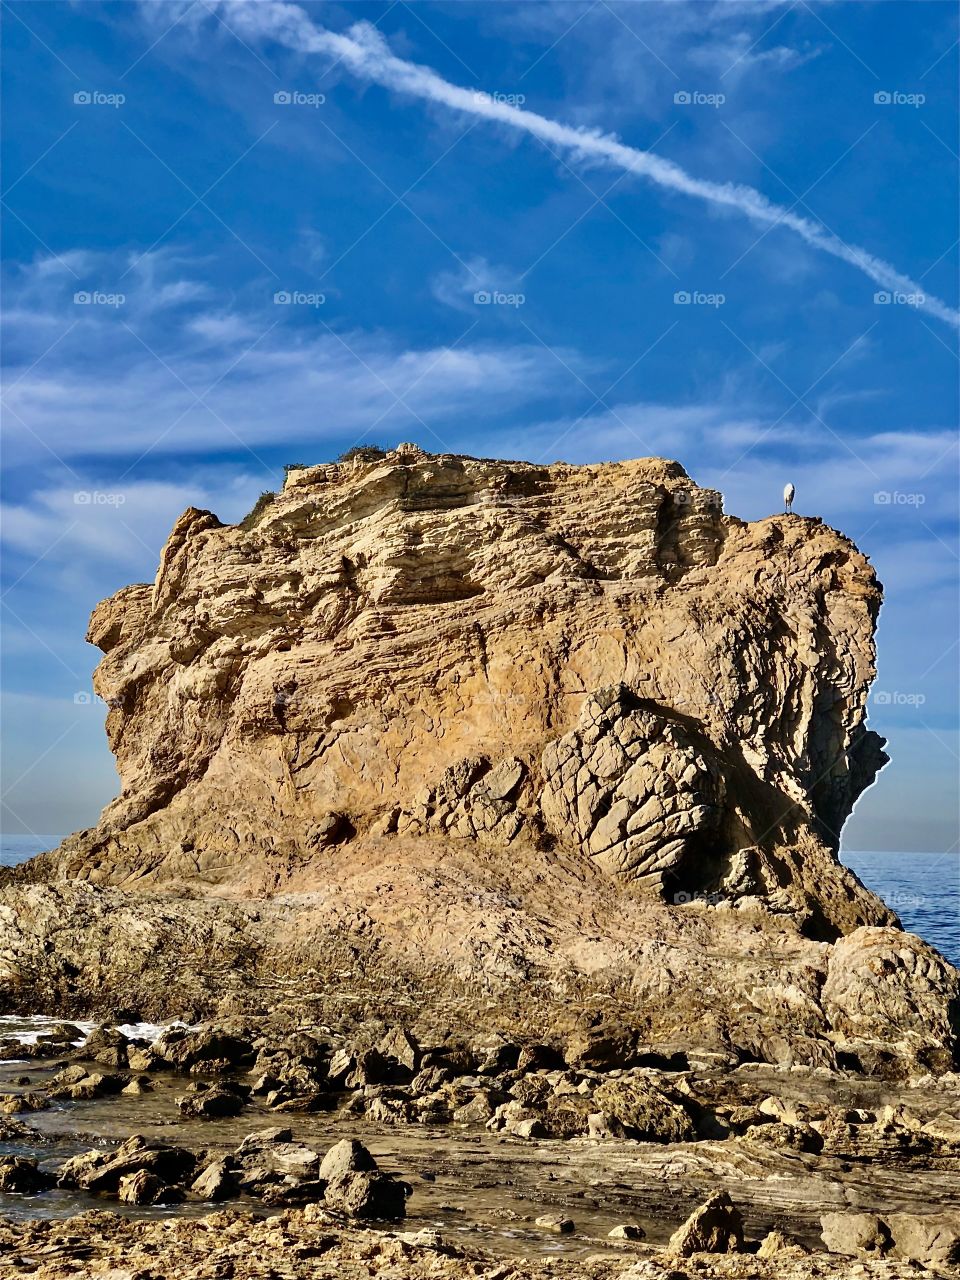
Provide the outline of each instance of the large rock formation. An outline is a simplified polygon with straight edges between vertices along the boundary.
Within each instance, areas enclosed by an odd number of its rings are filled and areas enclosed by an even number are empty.
[[[175,524],[154,583],[130,586],[96,607],[88,635],[106,654],[95,676],[123,786],[96,828],[73,837],[18,878],[58,884],[12,888],[20,934],[0,960],[10,990],[34,981],[45,913],[59,916],[63,948],[73,945],[63,895],[74,905],[78,967],[92,926],[114,941],[132,889],[139,930],[166,937],[170,893],[231,898],[211,918],[209,901],[188,909],[249,940],[255,916],[265,930],[249,947],[290,973],[323,956],[354,973],[422,975],[499,989],[535,974],[554,991],[628,985],[639,1000],[689,987],[730,993],[712,1020],[814,1038],[831,1030],[820,996],[830,942],[863,926],[896,926],[895,916],[836,860],[840,826],[885,759],[882,740],[864,726],[880,587],[868,562],[847,539],[815,519],[781,515],[751,524],[723,514],[720,494],[696,487],[678,464],[657,459],[576,468],[431,455],[406,445],[383,457],[289,471],[284,489],[236,527],[191,508]],[[832,980],[845,1035],[857,1039],[859,1022],[843,1004],[851,983]],[[793,994],[763,994],[781,964]],[[266,916],[249,901],[273,896]]]

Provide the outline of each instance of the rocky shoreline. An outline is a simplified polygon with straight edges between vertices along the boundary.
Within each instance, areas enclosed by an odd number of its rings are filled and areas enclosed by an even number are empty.
[[[191,508],[174,525],[153,584],[131,584],[94,609],[88,636],[105,654],[95,676],[122,787],[95,827],[0,877],[0,1013],[98,1020],[88,1038],[66,1025],[23,1044],[0,1045],[0,1275],[164,1280],[168,1277],[482,1276],[489,1280],[948,1276],[960,1263],[960,974],[838,862],[840,827],[887,758],[865,719],[882,589],[866,556],[822,522],[788,514],[746,524],[664,458],[576,468],[433,454],[408,445],[288,472],[285,485],[235,527]],[[175,1022],[153,1038],[117,1026]]]
[[[1,1045],[0,1144],[0,1202],[21,1202],[34,1217],[0,1220],[0,1248],[9,1251],[3,1275],[109,1274],[125,1255],[145,1250],[139,1277],[222,1274],[214,1269],[259,1240],[283,1239],[284,1257],[262,1270],[248,1256],[236,1276],[352,1274],[348,1266],[405,1267],[401,1274],[567,1275],[574,1249],[580,1276],[844,1276],[868,1261],[867,1276],[950,1275],[960,1266],[960,1075],[887,1082],[823,1068],[776,1070],[755,1063],[709,1071],[647,1053],[631,1038],[596,1028],[550,1043],[459,1036],[425,1046],[406,1028],[372,1023],[343,1034],[313,1027],[274,1039],[237,1024],[167,1029],[150,1043],[101,1025],[76,1046],[77,1027],[51,1028],[28,1046],[12,1039]],[[61,1160],[47,1152],[68,1134],[80,1146],[84,1128],[124,1132]],[[45,1203],[69,1193],[82,1213],[64,1220],[44,1218]],[[167,1214],[163,1223],[112,1218],[97,1203],[117,1211]],[[386,1137],[397,1150],[379,1158],[370,1153]],[[377,1233],[359,1233],[349,1224],[367,1219]],[[410,1214],[412,1231],[389,1227]],[[230,1212],[197,1217],[222,1203]],[[508,1246],[503,1229],[521,1237]]]

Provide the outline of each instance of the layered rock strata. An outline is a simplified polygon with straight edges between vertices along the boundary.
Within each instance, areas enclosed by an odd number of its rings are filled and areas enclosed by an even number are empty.
[[[105,958],[110,954],[140,1007],[174,1002],[169,981],[153,993],[142,946],[156,947],[155,970],[183,971],[183,999],[216,1008],[203,967],[221,960],[223,998],[243,1006],[266,973],[377,990],[513,998],[532,981],[552,998],[612,992],[655,1034],[674,1039],[695,1025],[712,1045],[783,1043],[811,1059],[840,1052],[929,1064],[953,1061],[956,974],[918,940],[899,940],[896,917],[836,860],[841,824],[887,757],[864,721],[881,590],[868,560],[844,537],[815,519],[780,515],[749,524],[723,513],[719,493],[697,487],[677,463],[654,459],[584,467],[432,456],[403,445],[383,456],[290,471],[284,489],[235,527],[191,508],[175,524],[154,583],[128,586],[95,609],[88,637],[105,652],[95,678],[122,787],[97,824],[22,871],[1,897],[0,999],[23,1008],[43,981],[72,1012],[95,989],[122,1000]],[[882,952],[881,995],[855,1008],[860,970]],[[897,1029],[898,1000],[921,1010]],[[54,918],[60,935],[55,956],[45,947]]]

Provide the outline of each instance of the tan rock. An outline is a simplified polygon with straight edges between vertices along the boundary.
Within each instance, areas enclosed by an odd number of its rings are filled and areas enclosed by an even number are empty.
[[[845,537],[814,519],[775,516],[749,524],[723,513],[718,494],[698,488],[677,463],[655,458],[576,468],[427,454],[414,447],[291,471],[283,491],[235,527],[191,508],[174,525],[153,583],[129,586],[95,608],[88,635],[105,653],[96,675],[122,787],[95,827],[0,881],[0,1000],[18,1008],[93,1002],[137,1007],[145,1018],[244,1006],[260,975],[302,977],[335,1002],[344,971],[381,1004],[422,985],[486,1007],[522,1008],[531,983],[558,1007],[595,989],[642,1011],[651,1037],[712,1052],[832,1065],[835,1037],[857,1054],[870,1042],[906,1070],[947,1070],[956,1043],[947,1012],[954,980],[929,948],[896,932],[894,916],[837,861],[835,846],[844,818],[886,757],[864,722],[881,588],[869,563]],[[910,953],[866,982],[874,954],[857,927]],[[913,1030],[901,1034],[899,994],[923,991]],[[484,1030],[516,1027],[493,1011]],[[825,945],[847,933],[836,960]]]
[[[712,1194],[704,1204],[694,1211],[670,1238],[668,1250],[680,1256],[688,1256],[698,1253],[736,1253],[742,1251],[744,1242],[742,1216],[725,1191],[719,1191]]]

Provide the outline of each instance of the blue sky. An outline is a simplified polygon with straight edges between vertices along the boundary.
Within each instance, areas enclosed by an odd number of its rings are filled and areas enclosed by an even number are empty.
[[[848,824],[848,847],[951,851],[957,841],[957,11],[951,3],[569,2],[300,4],[12,0],[3,6],[5,145],[4,769],[7,831],[59,832],[92,824],[117,785],[97,702],[85,701],[97,655],[82,639],[91,606],[127,582],[152,579],[165,532],[188,503],[237,520],[288,463],[327,460],[360,440],[550,461],[661,455],[678,458],[697,481],[723,490],[728,511],[752,519],[778,509],[785,480],[797,484],[796,509],[841,527],[873,558],[887,590],[870,724],[889,737],[893,761]]]

